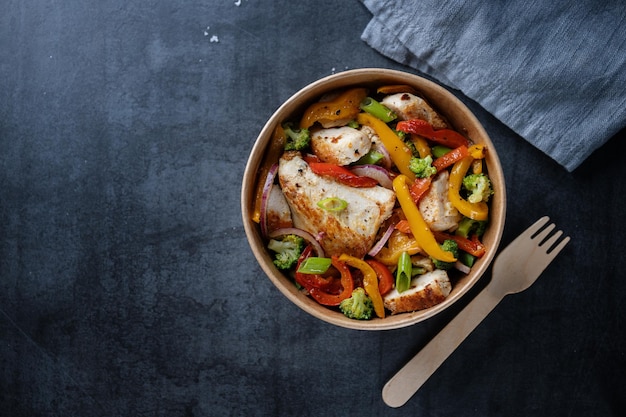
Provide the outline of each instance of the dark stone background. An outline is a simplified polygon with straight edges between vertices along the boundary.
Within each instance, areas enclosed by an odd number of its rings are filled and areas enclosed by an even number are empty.
[[[570,174],[459,93],[489,131],[503,161],[509,204],[503,245],[540,216],[548,215],[572,237],[572,242],[530,290],[504,300],[405,407],[389,409],[380,398],[382,385],[453,316],[454,310],[404,330],[363,332],[337,328],[309,316],[290,304],[266,279],[248,247],[240,216],[240,183],[249,150],[267,118],[289,96],[308,83],[335,72],[364,67],[407,69],[376,53],[359,38],[371,15],[358,1],[232,1],[3,0],[0,21],[0,416],[503,416],[624,416],[626,379],[624,251],[624,131],[619,134]]]

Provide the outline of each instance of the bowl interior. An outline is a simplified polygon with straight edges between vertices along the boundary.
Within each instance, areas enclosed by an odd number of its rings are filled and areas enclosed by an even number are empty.
[[[506,200],[504,179],[499,159],[493,144],[481,124],[465,105],[446,89],[430,81],[416,75],[393,70],[364,68],[342,72],[319,80],[300,90],[279,107],[263,128],[254,144],[244,172],[242,187],[241,204],[244,227],[251,249],[263,270],[278,289],[290,300],[305,311],[318,318],[332,324],[348,328],[363,330],[380,330],[400,328],[420,322],[442,311],[459,299],[478,281],[488,267],[496,252],[504,227]],[[448,120],[455,129],[462,132],[475,143],[485,144],[488,150],[486,158],[487,167],[495,192],[490,204],[490,222],[484,236],[483,241],[487,248],[486,254],[476,262],[470,273],[454,280],[451,293],[442,303],[425,310],[388,316],[383,319],[376,318],[369,321],[360,321],[346,318],[342,313],[332,310],[319,304],[299,291],[291,279],[282,273],[273,265],[272,258],[261,236],[259,226],[252,219],[259,169],[275,128],[280,123],[302,113],[310,103],[317,100],[325,93],[335,90],[353,86],[365,86],[373,89],[378,85],[406,84],[413,87],[441,114]]]

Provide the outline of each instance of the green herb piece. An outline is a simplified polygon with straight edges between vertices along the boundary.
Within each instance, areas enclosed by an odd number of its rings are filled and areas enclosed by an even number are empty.
[[[348,205],[347,201],[341,199],[337,197],[328,197],[318,202],[317,205],[322,209],[333,212],[338,212],[346,209]]]
[[[412,265],[410,255],[406,252],[402,252],[402,253],[398,261],[398,267],[396,273],[396,290],[400,293],[405,291],[409,289],[411,281],[412,273]]]
[[[386,123],[388,123],[396,119],[397,115],[390,109],[385,106],[374,99],[370,97],[367,97],[361,101],[360,106],[361,109]]]
[[[323,257],[307,257],[300,265],[297,271],[298,273],[307,274],[322,274],[327,271],[331,264],[331,259]]]

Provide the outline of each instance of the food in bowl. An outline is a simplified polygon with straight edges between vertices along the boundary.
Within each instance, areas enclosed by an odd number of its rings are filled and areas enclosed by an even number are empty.
[[[463,276],[471,272],[475,262],[491,251],[481,240],[490,220],[490,206],[495,193],[487,161],[490,151],[488,144],[473,142],[472,137],[457,129],[410,84],[347,85],[326,92],[296,114],[290,114],[276,124],[260,168],[252,217],[275,267],[282,271],[302,293],[319,304],[352,320],[378,319],[429,309],[445,301]]]

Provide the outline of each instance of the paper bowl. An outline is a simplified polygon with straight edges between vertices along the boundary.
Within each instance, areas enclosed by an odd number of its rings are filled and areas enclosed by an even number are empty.
[[[366,68],[342,72],[323,78],[308,85],[297,92],[279,107],[263,127],[252,148],[244,173],[241,194],[241,205],[244,228],[253,253],[263,271],[274,285],[287,299],[306,312],[328,323],[346,328],[362,330],[382,330],[402,328],[418,323],[437,314],[450,307],[472,288],[484,273],[493,259],[502,235],[505,219],[506,201],[504,177],[496,150],[484,128],[468,108],[449,91],[439,85],[417,75],[388,69]],[[374,89],[379,85],[405,84],[412,86],[458,131],[462,132],[474,142],[486,145],[488,150],[486,162],[495,193],[490,202],[490,222],[483,238],[487,250],[485,255],[476,262],[468,275],[461,274],[453,280],[452,291],[444,301],[428,309],[413,312],[387,316],[383,319],[375,318],[368,321],[349,319],[340,312],[321,305],[298,289],[291,278],[284,274],[274,266],[272,254],[267,248],[258,224],[252,220],[256,191],[259,184],[259,170],[276,126],[287,120],[298,120],[300,115],[309,104],[316,101],[325,93],[349,87],[363,86]]]

